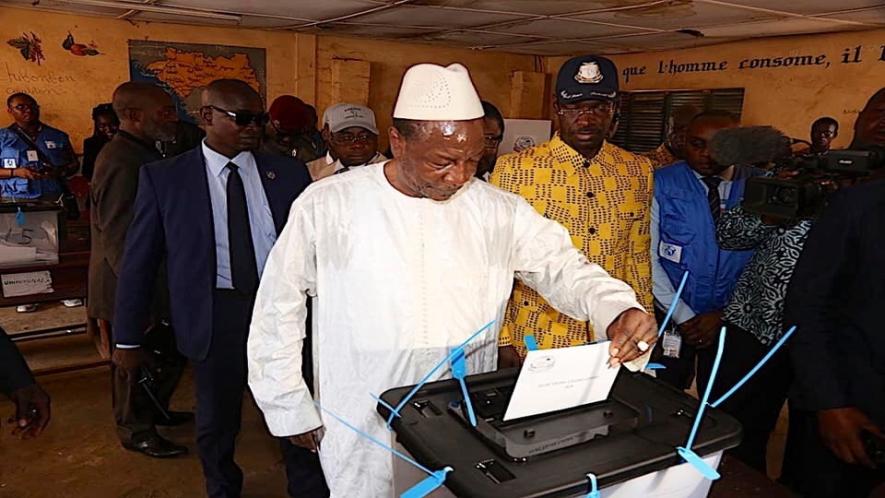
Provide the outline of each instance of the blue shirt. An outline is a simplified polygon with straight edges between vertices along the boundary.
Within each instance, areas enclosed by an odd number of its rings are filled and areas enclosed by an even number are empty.
[[[72,149],[68,135],[59,130],[41,123],[35,143],[37,151],[19,136],[13,129],[5,128],[0,130],[0,164],[3,168],[56,169],[61,168],[73,162],[74,158],[71,153]],[[0,196],[5,197],[23,199],[35,199],[46,196],[55,196],[61,194],[61,188],[58,181],[54,179],[29,180],[21,178],[0,179]],[[47,157],[52,164],[44,164],[40,157]]]
[[[216,288],[233,289],[231,273],[229,246],[227,204],[227,180],[230,170],[226,165],[231,161],[239,167],[238,171],[243,181],[246,197],[250,226],[255,252],[257,268],[260,277],[270,251],[276,240],[277,236],[272,214],[254,157],[250,151],[242,152],[232,159],[226,157],[210,149],[203,140],[202,150],[205,161],[209,191],[212,208],[216,249]]]

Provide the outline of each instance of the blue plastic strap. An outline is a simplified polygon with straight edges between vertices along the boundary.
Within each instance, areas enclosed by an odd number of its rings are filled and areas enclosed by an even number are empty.
[[[719,342],[716,355],[703,396],[700,402],[698,410],[689,436],[684,448],[688,450],[691,450],[701,423],[714,382],[717,375],[722,356],[724,351],[726,328],[724,325],[720,331],[719,338]]]
[[[796,326],[792,326],[760,361],[739,381],[727,392],[710,405],[714,408],[716,408],[726,400],[748,381],[753,375],[757,373],[760,368],[783,346],[788,339],[796,330]]]
[[[677,447],[677,452],[686,462],[690,464],[706,478],[712,480],[716,480],[721,477],[717,470],[712,467],[694,452],[683,447]]]
[[[588,473],[586,476],[589,482],[589,491],[585,498],[600,498],[600,491],[598,490],[598,486],[597,477],[592,473]]]
[[[19,208],[18,206],[17,211],[15,216],[15,220],[18,226],[20,227],[24,226],[26,222],[26,218],[25,214],[22,210],[20,206]]]
[[[473,407],[466,384],[465,377],[467,373],[467,369],[464,351],[463,349],[459,349],[458,353],[451,361],[452,374],[459,382],[462,392],[463,397],[467,410],[470,423],[473,427],[477,427],[477,422]]]
[[[662,364],[651,362],[653,363],[649,363],[646,365],[646,369],[651,370],[661,370],[666,369],[666,366]]]
[[[429,475],[434,475],[434,472],[425,467],[413,459],[406,455],[383,443],[374,437],[350,424],[342,418],[328,410],[322,407],[316,400],[314,403],[319,409],[362,437],[368,440],[391,453],[395,456],[419,469]]]
[[[416,386],[405,396],[391,413],[388,418],[386,427],[390,428],[393,418],[398,415],[401,410],[410,400],[439,369],[450,362],[451,358],[456,354],[458,350],[463,350],[464,347],[494,324],[496,320],[492,320],[478,330],[458,346],[447,356],[426,374]]]
[[[534,351],[539,349],[536,339],[534,335],[525,335],[523,340],[525,346],[528,351]]]
[[[389,410],[393,412],[395,411],[395,408],[376,395],[370,393],[370,396],[380,404]],[[400,413],[395,413],[396,417],[400,417]]]
[[[444,484],[447,473],[452,471],[452,467],[448,467],[435,472],[402,494],[400,498],[422,498],[431,493]]]
[[[690,272],[687,269],[683,274],[679,285],[671,303],[664,318],[659,328],[658,335],[659,338],[663,335],[664,331],[681,299],[681,295],[685,286]]]

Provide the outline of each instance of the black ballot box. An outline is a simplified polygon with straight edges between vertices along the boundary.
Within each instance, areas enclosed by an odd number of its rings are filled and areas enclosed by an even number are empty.
[[[700,498],[707,495],[711,482],[678,456],[675,448],[685,445],[699,405],[698,400],[643,373],[632,373],[622,368],[607,400],[593,404],[506,422],[502,420],[519,372],[514,369],[470,376],[466,380],[478,421],[477,428],[471,426],[462,403],[462,392],[457,381],[447,380],[425,384],[404,407],[392,423],[397,447],[411,455],[416,461],[433,471],[451,467],[445,481],[445,489],[434,492],[431,497],[498,498],[526,498],[586,496],[589,490],[588,473],[595,474],[603,498],[639,497]],[[707,408],[692,450],[715,469],[724,451],[740,444],[741,426],[735,419],[718,410]],[[427,475],[397,459],[395,463],[395,488],[398,495]],[[396,407],[413,386],[390,389],[382,395],[383,402]],[[379,402],[378,411],[386,420],[391,412]]]

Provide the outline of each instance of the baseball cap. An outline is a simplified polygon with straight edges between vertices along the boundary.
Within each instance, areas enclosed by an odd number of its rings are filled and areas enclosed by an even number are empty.
[[[340,103],[329,107],[325,111],[323,117],[323,126],[328,125],[331,132],[335,133],[350,127],[359,127],[378,135],[374,112],[368,107],[356,104],[344,103]]]
[[[575,57],[565,62],[558,72],[556,83],[556,97],[558,102],[562,104],[571,103],[587,100],[600,100],[613,101],[618,98],[619,86],[619,77],[616,66],[610,59],[599,56],[588,55]]]
[[[307,105],[300,99],[291,95],[283,95],[276,98],[272,103],[268,112],[271,120],[278,129],[283,132],[290,133],[299,132],[310,126],[310,112]]]

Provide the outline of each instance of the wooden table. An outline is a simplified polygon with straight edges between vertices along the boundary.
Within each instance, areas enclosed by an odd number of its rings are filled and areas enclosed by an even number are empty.
[[[0,269],[0,274],[11,274],[38,271],[49,271],[52,279],[53,292],[5,298],[0,294],[0,306],[6,307],[45,302],[56,302],[66,299],[83,299],[87,297],[90,245],[88,213],[84,213],[79,220],[67,220],[63,232],[64,237],[60,242],[58,264],[34,264],[11,268]],[[88,333],[95,343],[100,359],[56,369],[49,369],[42,373],[47,373],[99,366],[107,363],[107,343],[109,339],[102,336],[93,323],[91,328],[87,322],[76,323],[18,333],[11,336],[12,340],[17,342]]]
[[[0,295],[0,306],[15,306],[23,304],[46,302],[54,302],[64,299],[84,299],[87,295],[87,288],[90,242],[90,227],[88,219],[88,212],[76,220],[66,220],[60,230],[61,239],[59,245],[59,260],[57,264],[30,264],[17,267],[0,269],[0,274],[11,274],[38,271],[49,271],[52,278],[53,293],[39,294],[6,298]]]
[[[12,274],[41,271],[49,271],[52,278],[53,292],[49,293],[10,297],[9,298],[0,296],[0,306],[15,306],[24,304],[44,302],[53,302],[65,299],[82,299],[86,297],[89,259],[89,250],[77,252],[63,252],[59,254],[59,263],[50,265],[42,264],[0,269],[0,274]]]

